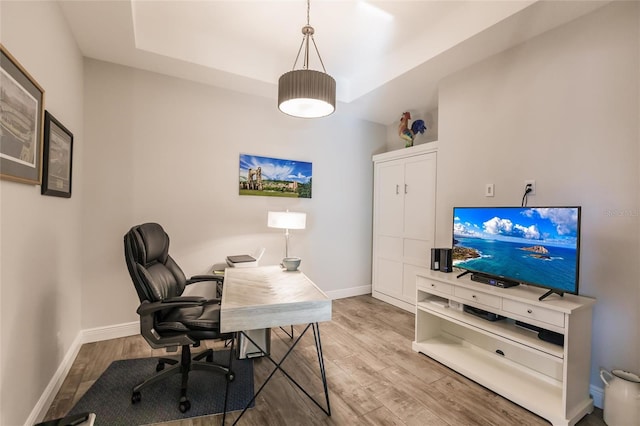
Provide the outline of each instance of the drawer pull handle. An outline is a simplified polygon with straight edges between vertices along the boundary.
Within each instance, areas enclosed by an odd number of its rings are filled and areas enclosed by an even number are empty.
[[[531,314],[534,312],[530,309],[527,309],[527,313]]]
[[[435,283],[434,285],[432,282],[431,287],[435,287]]]
[[[476,295],[472,295],[472,298],[475,299],[478,297]]]
[[[499,350],[494,351],[498,354],[502,356],[505,356],[504,352],[502,350],[498,349]]]

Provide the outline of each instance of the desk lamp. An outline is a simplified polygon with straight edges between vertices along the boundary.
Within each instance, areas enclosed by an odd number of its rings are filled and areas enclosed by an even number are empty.
[[[289,258],[288,249],[289,243],[290,229],[305,229],[306,225],[306,213],[294,212],[289,212],[288,210],[284,212],[280,212],[268,211],[268,227],[272,228],[285,229],[285,259],[282,260],[284,265],[284,260]],[[297,263],[299,264],[299,259],[297,259]],[[296,266],[293,270],[297,269],[297,264]]]

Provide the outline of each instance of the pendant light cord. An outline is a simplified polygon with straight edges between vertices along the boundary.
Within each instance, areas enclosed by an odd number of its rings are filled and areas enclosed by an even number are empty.
[[[305,45],[305,54],[303,64],[303,69],[309,69],[309,50],[308,41],[309,37],[310,37],[323,70],[325,74],[327,73],[323,62],[313,36],[314,30],[310,25],[310,0],[307,0],[307,25],[303,29],[303,38],[297,54],[293,65],[292,70],[294,70],[299,58],[302,49]]]

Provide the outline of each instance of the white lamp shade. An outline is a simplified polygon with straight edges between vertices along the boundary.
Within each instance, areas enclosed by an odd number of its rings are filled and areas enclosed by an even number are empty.
[[[287,229],[305,229],[306,225],[306,213],[296,212],[278,212],[268,211],[268,227],[272,228]]]

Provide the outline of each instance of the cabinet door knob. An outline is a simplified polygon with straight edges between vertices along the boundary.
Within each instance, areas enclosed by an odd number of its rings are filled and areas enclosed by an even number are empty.
[[[528,309],[527,312],[527,313],[532,314],[533,310],[532,312],[532,309]]]
[[[473,296],[472,294],[472,298],[475,299],[478,297],[474,294]]]

